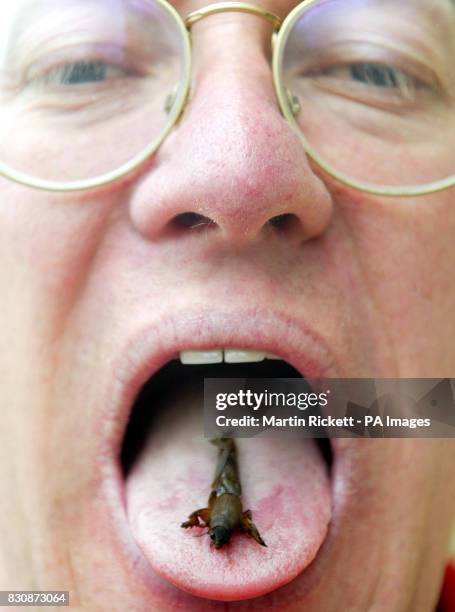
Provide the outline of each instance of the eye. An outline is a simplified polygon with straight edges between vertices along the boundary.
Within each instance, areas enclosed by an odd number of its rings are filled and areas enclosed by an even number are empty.
[[[394,112],[409,112],[426,107],[433,102],[439,94],[436,75],[422,69],[420,64],[407,58],[401,57],[389,62],[373,61],[362,61],[362,57],[343,59],[341,51],[339,59],[333,52],[309,65],[289,73],[288,81],[290,90],[300,98],[317,94],[320,102],[332,104],[335,99],[355,102],[365,108],[380,108]],[[355,52],[360,54],[360,49]],[[376,49],[378,56],[380,51]]]
[[[387,64],[367,62],[353,62],[355,63],[338,64],[324,67],[308,74],[322,83],[326,80],[332,83],[334,87],[343,88],[353,96],[353,88],[358,88],[358,94],[361,95],[361,88],[365,95],[383,94],[409,100],[414,99],[418,91],[427,87],[425,83],[404,70]]]
[[[356,81],[369,85],[373,85],[377,87],[397,87],[404,82],[411,82],[411,78],[402,71],[392,67],[383,64],[361,63],[350,64],[348,68],[350,76]]]
[[[95,60],[78,60],[80,61],[70,62],[63,64],[51,69],[43,78],[44,82],[48,85],[61,85],[70,86],[87,85],[109,81],[124,77],[129,76],[129,72],[126,68],[103,61]]]
[[[75,63],[66,65],[60,68],[57,73],[61,79],[61,83],[69,85],[95,82],[104,80],[106,77],[107,65],[101,62],[94,62],[81,61]]]

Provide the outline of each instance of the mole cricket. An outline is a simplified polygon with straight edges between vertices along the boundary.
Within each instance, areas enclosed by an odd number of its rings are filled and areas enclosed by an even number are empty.
[[[238,470],[236,445],[234,439],[225,437],[212,440],[212,444],[219,448],[218,460],[212,485],[212,489],[208,501],[208,507],[196,510],[189,515],[188,520],[181,524],[182,529],[198,526],[207,526],[210,537],[216,549],[220,549],[223,545],[227,544],[235,531],[240,531],[253,539],[262,546],[267,546],[252,521],[252,515],[250,510],[243,511],[241,499],[241,487]]]

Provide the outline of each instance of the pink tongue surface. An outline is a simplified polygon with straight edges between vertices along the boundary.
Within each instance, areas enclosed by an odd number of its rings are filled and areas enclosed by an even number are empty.
[[[203,426],[200,412],[191,408],[201,405],[201,398],[185,391],[185,397],[174,397],[150,432],[145,446],[127,478],[126,489],[128,518],[133,535],[155,572],[183,590],[197,596],[217,600],[232,601],[257,597],[288,583],[305,569],[314,558],[325,537],[331,514],[331,494],[326,465],[314,441],[306,439],[265,438],[237,439],[243,510],[252,510],[253,520],[268,547],[263,547],[243,534],[235,532],[228,544],[218,550],[214,548],[205,528],[182,529],[180,525],[193,510],[206,507],[219,451],[203,437]]]

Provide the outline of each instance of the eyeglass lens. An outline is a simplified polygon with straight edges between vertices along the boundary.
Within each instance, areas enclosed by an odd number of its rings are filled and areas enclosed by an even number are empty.
[[[282,78],[294,101],[296,121],[309,148],[336,171],[356,180],[379,185],[419,185],[443,179],[455,173],[455,2],[451,0],[324,0],[311,5],[296,19],[285,43],[282,64]]]
[[[15,170],[44,180],[67,181],[90,179],[116,169],[140,153],[164,131],[167,122],[173,96],[181,83],[183,67],[183,48],[182,33],[174,16],[162,5],[150,0],[31,0],[8,10],[3,4],[0,10],[1,49],[0,54],[0,160]]]

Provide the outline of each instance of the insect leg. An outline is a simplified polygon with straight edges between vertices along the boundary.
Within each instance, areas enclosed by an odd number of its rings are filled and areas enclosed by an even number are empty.
[[[240,523],[240,529],[247,535],[252,538],[258,543],[263,546],[267,546],[264,541],[260,535],[258,530],[255,525],[252,521],[252,515],[250,510],[247,510],[242,513],[242,517]]]
[[[210,516],[210,508],[202,508],[193,512],[189,515],[188,520],[182,523],[181,526],[183,528],[188,528],[198,526],[207,526],[209,522]]]

